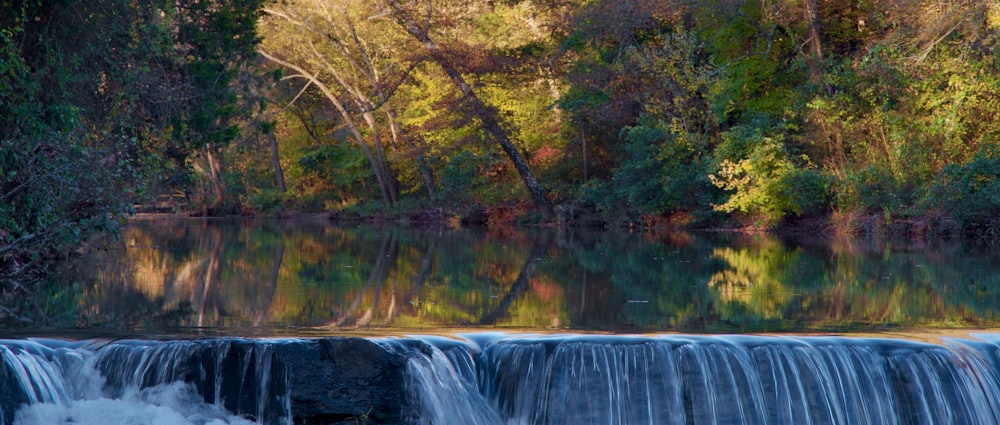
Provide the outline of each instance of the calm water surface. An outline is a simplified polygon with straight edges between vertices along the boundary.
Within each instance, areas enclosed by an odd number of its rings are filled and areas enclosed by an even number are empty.
[[[995,252],[946,241],[927,246],[845,240],[783,240],[767,236],[691,233],[639,234],[553,230],[418,229],[386,226],[339,227],[322,223],[251,220],[148,219],[131,221],[117,246],[87,255],[68,269],[61,281],[73,287],[56,298],[74,310],[73,326],[140,333],[257,335],[449,331],[453,329],[645,332],[742,332],[861,331],[903,328],[967,328],[1000,326],[1000,259]]]

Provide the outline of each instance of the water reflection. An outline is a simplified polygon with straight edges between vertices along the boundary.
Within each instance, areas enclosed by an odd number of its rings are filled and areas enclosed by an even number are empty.
[[[898,246],[850,241],[782,241],[771,237],[704,234],[632,234],[543,230],[412,229],[395,227],[341,228],[329,225],[263,221],[136,220],[123,232],[121,248],[95,252],[69,270],[65,279],[79,284],[59,295],[77,307],[75,325],[149,329],[212,328],[240,335],[256,329],[299,329],[326,331],[474,327],[589,330],[719,332],[871,329],[889,326],[960,327],[996,325],[1000,296],[1000,263],[992,252],[970,250],[956,243],[932,247]]]

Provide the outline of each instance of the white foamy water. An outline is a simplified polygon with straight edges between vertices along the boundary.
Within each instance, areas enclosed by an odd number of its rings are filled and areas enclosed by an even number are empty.
[[[110,395],[105,384],[106,379],[97,369],[98,355],[88,347],[68,346],[55,348],[28,341],[7,342],[0,346],[0,358],[12,370],[18,385],[24,392],[25,402],[14,414],[13,425],[248,425],[257,423],[232,414],[217,404],[206,403],[192,384],[177,381],[161,383],[143,388],[137,383],[132,383]]]
[[[249,425],[253,422],[229,414],[217,406],[204,403],[191,385],[175,382],[147,388],[129,395],[122,399],[99,398],[91,400],[73,400],[65,404],[47,403],[28,405],[19,410],[15,416],[15,425],[193,425]]]

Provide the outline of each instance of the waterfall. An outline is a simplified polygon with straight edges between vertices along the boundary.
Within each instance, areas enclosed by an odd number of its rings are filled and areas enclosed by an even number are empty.
[[[1000,382],[997,341],[949,340],[940,345],[885,339],[814,337],[686,336],[629,337],[619,336],[503,336],[494,338],[475,337],[466,342],[465,357],[454,354],[456,343],[425,352],[418,368],[421,375],[434,375],[434,379],[421,379],[411,392],[418,395],[447,393],[441,405],[424,403],[425,424],[461,423],[526,425],[575,424],[629,425],[634,424],[752,424],[775,425],[861,424],[1000,424]],[[467,421],[449,398],[463,396],[473,384],[480,390],[468,397],[481,398],[499,419],[485,422],[481,411]],[[461,383],[461,393],[455,392],[453,380],[467,375],[459,372],[467,367],[454,359],[474,360],[477,374]],[[439,340],[427,340],[428,345],[440,344]]]
[[[424,344],[403,340],[385,340],[379,341],[384,348],[406,357],[406,390],[418,411],[412,413],[407,419],[408,423],[424,425],[443,424],[488,425],[500,425],[504,423],[480,393],[475,377],[475,362],[472,348],[443,338],[424,337]]]
[[[242,343],[238,341],[217,340],[213,341],[178,341],[172,342],[126,341],[107,344],[67,343],[59,341],[0,341],[0,355],[3,361],[3,384],[0,393],[4,401],[0,414],[0,424],[85,424],[104,425],[127,424],[213,425],[232,424],[292,424],[287,394],[281,393],[284,376],[272,376],[272,359],[269,344]]]
[[[514,425],[598,424],[603,425],[805,425],[842,424],[853,425],[1000,424],[1000,335],[985,334],[966,339],[945,339],[937,344],[890,339],[840,337],[515,335],[482,333],[452,337],[346,338],[265,340],[231,338],[184,341],[109,341],[0,340],[0,425],[240,424],[281,425],[301,424]]]

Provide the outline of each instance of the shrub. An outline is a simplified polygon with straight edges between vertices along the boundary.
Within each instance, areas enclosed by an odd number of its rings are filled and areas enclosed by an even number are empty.
[[[995,149],[987,149],[979,152],[972,160],[964,164],[949,164],[938,175],[921,204],[925,209],[942,211],[954,217],[966,226],[994,225],[995,217],[1000,214],[1000,160]]]
[[[624,162],[616,169],[613,180],[616,197],[625,202],[635,211],[644,214],[664,214],[684,211],[700,216],[705,214],[717,191],[707,177],[707,171],[712,158],[704,152],[705,143],[701,135],[679,133],[662,120],[655,120],[645,117],[638,126],[626,128],[622,133],[626,142]]]
[[[839,186],[836,195],[836,205],[840,210],[847,211],[879,212],[888,211],[898,211],[904,206],[904,200],[900,198],[903,191],[902,184],[895,178],[889,170],[874,165],[849,172]]]
[[[716,210],[726,212],[743,212],[763,219],[765,225],[771,225],[790,215],[805,215],[818,213],[828,206],[830,180],[818,171],[797,168],[789,158],[781,144],[766,136],[761,144],[749,152],[748,157],[735,162],[728,159],[722,161],[717,172],[708,177],[719,188],[730,192],[728,199],[724,203],[715,205]]]
[[[439,195],[443,201],[461,203],[470,201],[473,197],[474,190],[481,184],[482,179],[480,170],[484,161],[480,156],[468,151],[461,151],[450,157],[440,173],[439,188]]]

